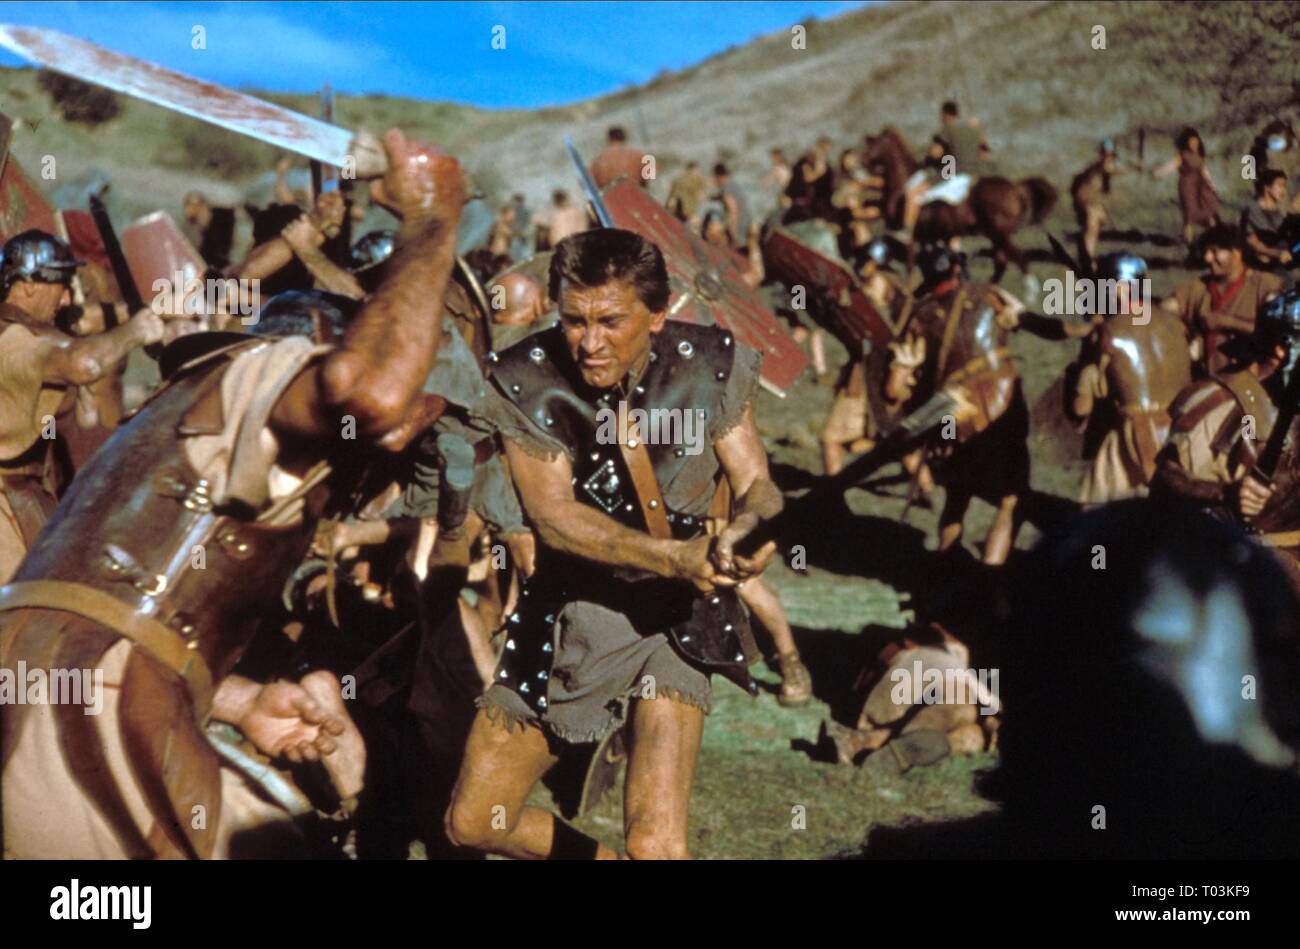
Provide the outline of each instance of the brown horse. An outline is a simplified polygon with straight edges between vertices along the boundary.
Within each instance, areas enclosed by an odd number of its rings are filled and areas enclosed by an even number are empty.
[[[982,176],[974,184],[966,201],[956,206],[937,201],[924,205],[917,220],[915,235],[916,241],[943,240],[969,234],[982,234],[992,242],[995,262],[994,282],[999,282],[1011,260],[1023,271],[1028,272],[1025,255],[1012,239],[1012,234],[1022,226],[1040,223],[1052,211],[1057,199],[1057,189],[1044,178],[1036,176],[1014,182],[1001,176]],[[896,128],[887,125],[878,136],[867,136],[862,154],[863,166],[884,178],[883,217],[892,230],[902,226],[907,181],[920,166],[911,147]]]

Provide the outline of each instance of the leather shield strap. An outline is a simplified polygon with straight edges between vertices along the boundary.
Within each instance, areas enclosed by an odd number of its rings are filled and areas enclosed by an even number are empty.
[[[635,422],[628,418],[624,430],[620,431],[619,447],[633,485],[639,506],[651,535],[663,539],[668,539],[672,537],[660,488],[644,442],[640,436]]]
[[[945,322],[939,351],[936,363],[936,374],[935,378],[941,382],[945,382],[947,378],[945,371],[947,360],[953,344],[959,320],[965,300],[964,288],[959,288],[956,292]]]
[[[56,610],[75,614],[105,627],[129,639],[147,651],[150,656],[180,676],[194,701],[196,716],[205,720],[211,709],[214,690],[211,672],[204,660],[180,634],[153,618],[137,612],[131,606],[100,590],[78,582],[58,580],[29,580],[14,582],[0,587],[0,611],[24,608]]]

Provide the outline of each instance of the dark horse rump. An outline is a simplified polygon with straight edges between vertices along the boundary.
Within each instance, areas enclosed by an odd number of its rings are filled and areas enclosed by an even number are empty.
[[[996,263],[994,283],[1002,278],[1009,260],[1014,260],[1022,271],[1027,270],[1024,254],[1013,242],[1012,235],[1018,228],[1043,221],[1053,211],[1058,195],[1057,188],[1041,176],[1030,177],[1014,182],[1001,176],[985,176],[976,180],[966,201],[956,206],[935,201],[922,207],[916,225],[916,240],[944,240],[968,234],[980,233],[992,241]],[[890,227],[896,229],[901,226],[906,182],[919,166],[906,141],[896,129],[887,126],[879,135],[867,138],[862,155],[863,166],[881,173],[885,181],[884,216]]]
[[[996,265],[993,282],[999,282],[1010,259],[1024,272],[1028,268],[1023,252],[1012,240],[1012,234],[1021,227],[1040,223],[1052,212],[1058,197],[1057,189],[1040,175],[1014,181],[998,176],[986,176],[976,180],[966,201],[959,207],[936,201],[923,206],[917,219],[916,236],[917,241],[945,240],[968,234],[982,234],[992,241]]]

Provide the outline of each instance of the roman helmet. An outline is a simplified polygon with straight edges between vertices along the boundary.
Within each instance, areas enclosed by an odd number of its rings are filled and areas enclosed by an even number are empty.
[[[1122,281],[1139,280],[1148,277],[1148,267],[1146,261],[1141,257],[1128,251],[1119,251],[1105,254],[1096,261],[1095,275],[1097,279]]]
[[[249,331],[252,335],[268,337],[282,337],[296,335],[308,336],[319,342],[333,342],[342,337],[347,324],[361,306],[358,300],[314,288],[306,291],[288,291],[277,295],[263,305]]]
[[[963,252],[952,249],[945,241],[926,242],[921,248],[916,261],[927,286],[932,287],[951,277],[960,277],[965,271],[967,257]]]
[[[69,246],[54,235],[35,229],[17,234],[4,244],[2,258],[0,262],[0,293],[5,293],[14,283],[26,280],[47,283],[69,284],[77,268],[86,262],[75,259]]]
[[[376,230],[363,235],[350,249],[347,269],[354,274],[366,272],[387,262],[393,255],[396,243],[396,232],[389,230]]]

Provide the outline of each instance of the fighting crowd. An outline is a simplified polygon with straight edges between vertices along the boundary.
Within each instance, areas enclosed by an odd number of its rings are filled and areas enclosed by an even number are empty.
[[[104,683],[97,714],[57,701],[4,702],[3,838],[6,858],[405,856],[414,840],[431,855],[478,853],[549,859],[621,856],[528,798],[560,761],[579,757],[570,815],[588,810],[624,766],[624,856],[687,857],[690,789],[717,680],[759,693],[750,668],[767,657],[781,706],[808,704],[816,687],[775,591],[760,577],[779,549],[784,505],[755,416],[763,359],[728,327],[673,319],[676,260],[645,233],[598,226],[588,200],[558,189],[541,213],[520,192],[499,207],[480,246],[456,252],[468,187],[455,159],[392,130],[383,139],[390,170],[367,186],[337,180],[301,195],[279,165],[274,203],[252,208],[252,249],[236,255],[236,210],[187,195],[181,226],[151,232],[187,251],[209,293],[138,308],[106,241],[29,228],[5,241],[0,274],[0,663],[4,670],[97,670]],[[918,408],[946,395],[952,411],[900,456],[908,506],[928,506],[941,487],[936,557],[959,554],[968,508],[979,497],[995,509],[979,560],[990,570],[1007,564],[1028,514],[1031,415],[1011,334],[1021,330],[1079,350],[1063,381],[1061,413],[1083,432],[1088,473],[1076,500],[1086,508],[1146,498],[1247,530],[1274,572],[1300,592],[1300,449],[1289,434],[1300,402],[1300,295],[1291,279],[1300,233],[1287,165],[1300,149],[1291,125],[1275,121],[1255,141],[1255,199],[1229,222],[1198,133],[1184,129],[1155,178],[1177,173],[1185,254],[1203,273],[1160,300],[1142,291],[1149,263],[1131,250],[1102,250],[1112,178],[1147,170],[1141,156],[1126,164],[1109,138],[1068,187],[1079,232],[1074,258],[1058,246],[1059,262],[1112,290],[1109,301],[1067,318],[1035,312],[997,283],[1008,263],[1028,266],[1011,233],[1050,214],[1057,193],[1046,180],[1001,178],[987,134],[948,101],[932,138],[918,151],[891,127],[840,150],[825,136],[792,164],[778,148],[757,188],[741,187],[726,164],[687,162],[662,201],[686,241],[720,252],[725,276],[769,304],[834,400],[819,433],[823,474],[832,476],[881,447]],[[964,630],[922,616],[859,677],[861,716],[850,726],[827,720],[822,737],[834,759],[895,773],[999,746],[1002,700],[977,688],[968,700],[915,707],[890,699],[895,669],[970,666]],[[1273,701],[1262,714],[1218,731],[1262,767],[1295,770],[1296,722]],[[601,190],[624,180],[648,189],[647,154],[616,126],[588,171]],[[620,406],[702,418],[700,450],[649,438]],[[773,235],[828,263],[841,280],[794,306],[792,258]],[[993,243],[994,279],[972,281],[965,246],[982,235]],[[383,212],[394,223],[352,239],[357,224]],[[831,339],[849,354],[836,374]]]

